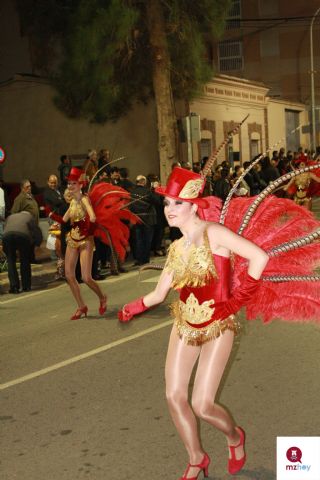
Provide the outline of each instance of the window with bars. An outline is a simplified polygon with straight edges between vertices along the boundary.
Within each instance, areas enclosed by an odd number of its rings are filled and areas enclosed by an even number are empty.
[[[232,0],[230,8],[228,14],[226,25],[226,29],[240,28],[241,12],[241,0]]]
[[[222,72],[237,70],[243,70],[243,56],[242,41],[226,40],[228,41],[223,41],[218,43],[219,65],[219,71]]]

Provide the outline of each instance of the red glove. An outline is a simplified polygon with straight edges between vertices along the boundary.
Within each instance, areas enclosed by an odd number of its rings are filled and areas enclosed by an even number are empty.
[[[63,223],[63,217],[57,214],[53,211],[46,205],[44,207],[45,212],[48,217],[61,224]]]
[[[233,293],[233,294],[227,301],[218,303],[213,305],[214,311],[212,320],[226,318],[240,310],[240,308],[248,303],[252,297],[259,287],[260,283],[260,280],[255,279],[246,273],[242,281],[240,286]]]
[[[119,321],[123,322],[127,322],[131,320],[134,316],[148,310],[149,307],[144,306],[143,297],[142,297],[138,299],[137,299],[130,303],[125,305],[124,306],[118,313],[118,317]]]
[[[64,223],[63,218],[63,217],[59,215],[54,212],[51,212],[49,216],[49,218],[50,218],[57,222],[61,224]]]

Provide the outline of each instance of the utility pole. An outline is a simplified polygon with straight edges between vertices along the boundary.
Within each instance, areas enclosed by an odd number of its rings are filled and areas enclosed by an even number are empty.
[[[315,106],[315,98],[314,75],[314,65],[313,42],[313,25],[316,17],[320,11],[320,6],[314,14],[311,21],[310,28],[310,56],[311,78],[311,127],[310,131],[311,135],[311,149],[314,150],[316,149],[316,129]]]

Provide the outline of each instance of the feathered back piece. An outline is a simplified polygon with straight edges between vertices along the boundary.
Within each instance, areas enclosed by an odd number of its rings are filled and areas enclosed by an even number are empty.
[[[228,143],[229,139],[239,131],[242,125],[247,119],[249,117],[249,113],[231,132],[229,132],[225,139],[222,142],[216,150],[214,150],[205,164],[201,172],[199,173],[205,178],[211,171],[211,169],[215,162],[220,152],[225,146]]]
[[[130,193],[120,187],[104,182],[100,182],[93,185],[88,194],[96,216],[96,223],[94,235],[100,238],[105,243],[115,250],[121,261],[124,260],[129,239],[130,232],[129,225],[140,222],[139,218],[135,215],[127,208],[130,201]]]

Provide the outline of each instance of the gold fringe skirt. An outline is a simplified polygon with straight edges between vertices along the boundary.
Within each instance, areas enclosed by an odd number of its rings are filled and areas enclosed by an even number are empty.
[[[179,337],[188,345],[199,346],[207,342],[217,338],[227,330],[231,330],[237,335],[240,330],[240,325],[233,314],[224,319],[215,320],[205,327],[199,328],[193,327],[189,325],[182,314],[180,306],[184,302],[178,301],[170,305],[171,313],[174,319],[174,323],[177,329]]]

